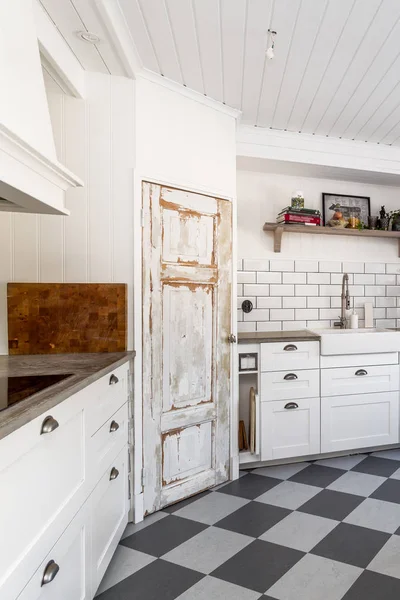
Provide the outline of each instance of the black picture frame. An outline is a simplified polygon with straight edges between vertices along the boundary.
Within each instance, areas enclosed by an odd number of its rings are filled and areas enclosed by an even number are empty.
[[[340,203],[344,218],[348,218],[348,216],[357,216],[356,210],[359,209],[360,218],[366,227],[368,227],[368,218],[371,214],[370,201],[370,197],[358,196],[350,194],[344,194],[322,193],[322,209],[323,225],[325,226],[332,217],[334,211],[327,206]],[[349,215],[346,215],[346,208],[348,208]],[[347,202],[343,199],[348,199],[348,204]]]

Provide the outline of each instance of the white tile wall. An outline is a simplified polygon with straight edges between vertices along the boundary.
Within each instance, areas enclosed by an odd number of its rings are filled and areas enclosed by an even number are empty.
[[[238,273],[239,289],[238,308],[238,330],[247,332],[289,330],[332,326],[338,319],[341,303],[341,284],[343,273],[349,273],[349,287],[351,302],[359,316],[359,326],[363,326],[364,308],[365,302],[372,302],[374,309],[374,324],[378,327],[400,327],[400,260],[398,264],[302,260],[297,261],[274,259],[270,261],[259,259],[238,261]],[[244,298],[252,301],[254,308],[250,314],[244,314],[240,308]]]

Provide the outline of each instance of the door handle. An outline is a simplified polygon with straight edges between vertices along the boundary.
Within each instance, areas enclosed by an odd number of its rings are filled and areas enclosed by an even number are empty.
[[[232,344],[236,343],[237,342],[237,338],[236,337],[234,334],[230,334],[228,337],[228,342]]]
[[[286,345],[283,349],[285,351],[296,351],[298,349],[296,345],[292,344],[290,344]]]
[[[119,381],[118,377],[116,375],[112,374],[110,377],[109,381],[109,385],[114,385],[118,383]]]
[[[111,470],[110,475],[109,477],[110,481],[117,479],[118,475],[119,477],[119,472],[117,468],[113,467]]]
[[[294,402],[290,402],[288,403],[283,407],[286,409],[296,409],[298,408],[298,404]]]
[[[46,585],[50,583],[54,580],[58,573],[60,569],[59,565],[53,560],[50,560],[47,564],[44,570],[41,585],[42,586]]]
[[[56,419],[55,419],[51,416],[47,416],[42,423],[41,429],[40,431],[40,435],[47,434],[52,432],[59,427],[59,424]]]
[[[110,425],[110,433],[116,432],[119,428],[120,427],[118,423],[114,420],[113,420]]]
[[[364,369],[360,369],[355,372],[356,377],[357,376],[364,376],[368,374],[366,370]]]
[[[293,373],[289,373],[284,376],[284,380],[297,380],[298,378],[299,377],[295,374]]]

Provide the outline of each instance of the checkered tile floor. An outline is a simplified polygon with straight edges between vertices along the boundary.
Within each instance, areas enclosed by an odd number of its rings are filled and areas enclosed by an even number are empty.
[[[246,473],[239,479],[150,516],[141,525],[129,525],[98,591],[97,600],[229,600],[394,600],[400,599],[400,449],[376,453],[257,469]]]

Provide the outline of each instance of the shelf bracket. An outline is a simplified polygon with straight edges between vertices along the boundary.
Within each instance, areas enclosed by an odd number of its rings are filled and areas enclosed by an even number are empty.
[[[283,231],[283,227],[277,227],[274,232],[274,252],[276,253],[280,253],[281,251],[281,247]]]

